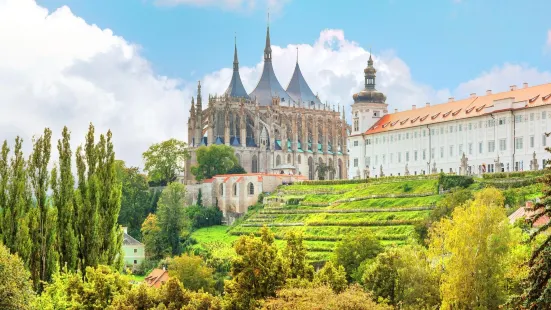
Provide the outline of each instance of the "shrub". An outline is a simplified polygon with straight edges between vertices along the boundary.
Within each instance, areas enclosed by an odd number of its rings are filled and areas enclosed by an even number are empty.
[[[470,185],[474,183],[474,181],[472,177],[468,176],[452,175],[448,175],[441,173],[438,179],[438,186],[445,190],[448,190],[457,187],[467,188]]]

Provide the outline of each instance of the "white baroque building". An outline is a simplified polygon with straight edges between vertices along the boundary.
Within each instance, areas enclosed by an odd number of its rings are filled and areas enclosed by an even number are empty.
[[[354,95],[354,103],[351,110],[352,116],[352,131],[348,139],[349,151],[349,178],[358,178],[438,173],[477,174],[496,172],[535,170],[542,169],[551,155],[544,149],[551,143],[551,137],[547,137],[545,133],[551,132],[551,83],[529,87],[526,82],[521,89],[511,85],[509,91],[494,94],[490,89],[483,95],[471,94],[469,98],[458,100],[451,98],[445,103],[420,107],[412,106],[411,110],[402,111],[388,114],[386,96],[375,89],[375,71],[371,57],[365,71],[365,89]]]

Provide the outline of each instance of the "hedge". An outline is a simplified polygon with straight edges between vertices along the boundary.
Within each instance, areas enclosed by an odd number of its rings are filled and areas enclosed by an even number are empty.
[[[424,221],[422,220],[382,220],[380,221],[314,221],[306,223],[307,226],[395,226],[410,225],[414,225]]]
[[[308,235],[304,235],[303,238],[304,241],[340,241],[344,236],[322,236]],[[379,240],[406,240],[409,236],[409,234],[375,234],[375,237]],[[260,232],[242,232],[236,231],[238,232],[231,231],[230,234],[236,236],[249,235],[253,235],[257,237],[261,236]],[[281,234],[274,234],[274,238],[278,240],[286,240],[285,236]]]
[[[418,193],[390,194],[375,194],[367,196],[344,199],[337,200],[332,203],[332,205],[336,205],[342,203],[349,202],[366,200],[370,199],[393,198],[401,198],[424,197],[433,196],[437,194],[431,192],[428,192],[424,193]],[[304,202],[303,205],[305,205]]]
[[[451,189],[456,187],[460,187],[465,188],[474,183],[472,176],[450,175],[441,173],[438,179],[438,186],[445,190]]]
[[[534,171],[508,172],[490,173],[486,173],[482,175],[483,179],[492,179],[511,178],[519,178],[528,177],[541,176],[550,172],[547,170],[536,170]]]
[[[314,210],[310,209],[302,210],[304,209],[278,210],[264,210],[258,211],[262,214],[302,214],[325,213],[359,213],[382,212],[392,212],[413,211],[417,211],[430,210],[434,209],[434,206],[423,206],[419,207],[415,207],[393,208],[387,208],[379,209],[375,208],[363,209],[330,209]]]
[[[301,226],[305,226],[305,224],[303,223],[245,223],[240,225],[240,226],[245,227],[261,227],[265,226],[270,227],[288,227]]]
[[[484,180],[481,184],[486,187],[495,187],[499,189],[505,189],[523,187],[535,184],[541,182],[541,177],[535,177],[528,179],[500,179],[498,178],[494,179],[490,179]]]
[[[305,185],[334,185],[351,184],[374,183],[385,183],[391,181],[421,180],[426,180],[439,178],[437,174],[432,175],[428,175],[398,176],[388,176],[376,178],[361,179],[339,180],[312,180],[297,182],[294,184]]]

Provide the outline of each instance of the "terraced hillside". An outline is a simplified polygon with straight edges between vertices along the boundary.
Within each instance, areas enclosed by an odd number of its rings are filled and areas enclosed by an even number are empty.
[[[415,224],[427,217],[442,196],[438,195],[437,176],[420,177],[377,179],[370,179],[369,183],[313,185],[301,184],[282,186],[265,199],[264,208],[253,213],[240,223],[227,231],[234,236],[253,233],[257,234],[261,226],[266,225],[270,227],[278,239],[283,240],[289,230],[302,231],[308,252],[308,260],[313,261],[322,261],[327,259],[331,253],[336,242],[349,233],[373,232],[385,244],[401,244],[413,232]]]

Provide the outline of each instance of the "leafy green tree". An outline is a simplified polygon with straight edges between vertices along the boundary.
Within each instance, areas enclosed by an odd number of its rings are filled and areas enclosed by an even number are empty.
[[[537,228],[534,233],[530,236],[531,241],[540,241],[534,242],[535,248],[528,263],[530,270],[527,280],[527,286],[523,296],[524,306],[528,309],[551,309],[551,234],[548,233],[551,222]],[[546,216],[551,218],[551,173],[547,173],[542,177],[543,189],[543,195],[539,203],[536,203],[532,211],[537,214],[528,221],[532,225],[539,219]],[[551,165],[547,164],[544,168],[547,172],[551,172]],[[551,147],[546,147],[546,152],[551,152]],[[549,132],[546,136],[550,136]]]
[[[435,225],[430,234],[429,253],[429,260],[435,263],[437,268],[441,271],[441,285],[442,309],[495,309],[505,301],[505,276],[511,248],[520,241],[513,238],[503,204],[504,199],[499,190],[488,188],[476,194],[474,201],[467,205],[455,208],[451,219],[445,218]]]
[[[393,247],[378,255],[372,264],[369,265],[364,274],[363,279],[364,284],[367,289],[372,292],[374,296],[388,301],[389,304],[400,309],[432,309],[440,305],[438,278],[429,265],[426,255],[426,249],[420,246],[407,245],[402,247]]]
[[[372,234],[358,234],[354,235],[347,235],[340,241],[337,244],[334,251],[334,260],[336,265],[340,265],[344,267],[349,282],[355,278],[360,279],[362,275],[356,273],[361,264],[368,259],[373,259],[380,253],[383,251],[383,247],[377,238]]]
[[[223,215],[221,211],[216,207],[206,207],[194,206],[190,206],[185,209],[185,214],[187,218],[191,221],[191,225],[193,229],[197,229],[210,226],[216,225],[220,225],[222,221]]]
[[[168,254],[168,250],[166,246],[166,242],[162,241],[161,229],[158,224],[158,220],[156,214],[149,214],[145,220],[142,225],[141,231],[142,235],[142,240],[144,244],[146,258],[153,260],[157,260]]]
[[[59,262],[61,267],[71,271],[76,270],[77,264],[77,237],[75,232],[78,216],[75,209],[74,200],[74,177],[72,171],[72,153],[70,145],[70,132],[65,126],[62,133],[62,139],[58,140],[57,148],[59,155],[58,167],[54,167],[51,174],[52,199],[53,205],[57,212],[57,226],[56,230],[57,236],[57,251],[59,254]]]
[[[186,289],[197,291],[201,290],[212,293],[214,290],[215,281],[213,275],[214,270],[206,265],[201,257],[193,255],[183,254],[183,255],[174,257],[170,260],[168,268],[170,277],[175,277],[180,280]]]
[[[191,168],[191,172],[199,182],[205,179],[210,179],[215,175],[228,173],[229,170],[238,164],[238,160],[232,147],[225,145],[211,145],[209,146],[201,146],[196,151],[197,161],[197,165]]]
[[[303,279],[312,280],[314,271],[313,267],[306,262],[306,248],[304,247],[302,234],[290,230],[286,237],[286,247],[284,248],[283,255],[284,259],[286,260],[289,267],[289,271],[288,278],[297,279],[295,278]]]
[[[237,164],[238,165],[235,165],[231,168],[226,171],[226,174],[244,174],[248,173],[246,171],[241,165]]]
[[[179,255],[181,252],[181,243],[184,232],[189,228],[190,224],[185,215],[184,205],[185,201],[185,186],[180,183],[174,182],[169,184],[167,188],[163,190],[159,202],[159,206],[157,212],[158,224],[163,241],[165,241],[168,248],[170,248],[170,253],[173,255]]]
[[[314,277],[314,283],[318,285],[326,285],[330,287],[334,292],[339,293],[345,290],[348,285],[346,277],[346,272],[343,266],[340,265],[336,266],[330,261],[325,263],[324,267],[317,272]]]
[[[5,217],[7,216],[6,210],[8,209],[8,199],[7,192],[9,176],[10,172],[9,165],[9,148],[6,140],[5,142],[4,140],[0,157],[0,240],[5,240],[3,236],[6,230],[4,228]]]
[[[197,198],[197,202],[196,205],[200,207],[204,206],[202,204],[202,193],[201,189],[199,189]]]
[[[0,243],[0,272],[2,280],[0,280],[0,309],[11,309],[16,310],[31,309],[30,305],[34,298],[35,297],[29,272],[25,268],[21,258],[17,255],[12,255],[7,247]]]
[[[121,208],[119,214],[118,223],[124,226],[128,227],[128,234],[141,241],[141,226],[150,211],[150,193],[146,176],[140,173],[138,167],[126,167],[123,161],[117,161],[117,170],[118,178],[122,184]]]
[[[142,154],[145,161],[145,165],[144,169],[148,174],[151,181],[165,185],[176,180],[178,173],[184,171],[184,162],[189,156],[186,143],[176,139],[170,139],[150,146],[148,150]]]
[[[315,172],[317,172],[318,178],[320,180],[325,180],[327,174],[329,173],[333,173],[335,172],[335,168],[334,167],[324,163],[323,161],[316,166]]]
[[[226,299],[225,301],[227,309],[254,309],[258,304],[258,300],[268,297],[274,297],[277,289],[284,285],[287,274],[286,264],[278,253],[277,247],[274,243],[274,235],[264,226],[261,230],[261,237],[257,238],[252,235],[248,236],[241,236],[235,244],[235,248],[237,256],[233,262],[231,272],[232,279],[226,282]]]

